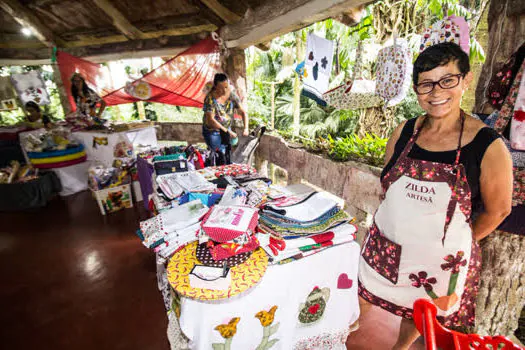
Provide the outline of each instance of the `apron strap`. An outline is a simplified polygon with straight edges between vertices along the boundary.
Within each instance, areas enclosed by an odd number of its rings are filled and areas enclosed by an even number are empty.
[[[414,129],[413,133],[411,137],[402,152],[398,158],[398,160],[396,163],[400,161],[402,159],[407,158],[412,148],[416,141],[419,136],[422,129],[425,124],[428,117],[429,116],[425,115],[422,117],[424,118],[420,126],[418,127],[415,126]]]

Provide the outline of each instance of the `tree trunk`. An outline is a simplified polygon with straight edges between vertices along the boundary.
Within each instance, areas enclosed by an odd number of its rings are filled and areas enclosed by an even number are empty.
[[[241,101],[241,104],[246,112],[248,113],[246,97],[247,98],[246,66],[246,57],[243,49],[233,48],[235,49],[229,49],[229,56],[221,56],[221,64],[223,72],[227,75],[237,94]],[[233,124],[235,128],[243,128],[241,120],[235,119]]]
[[[518,321],[525,302],[525,262],[523,258],[525,254],[525,237],[502,232],[497,230],[481,242],[482,252],[482,269],[476,311],[476,333],[483,335],[502,335],[512,337],[518,326]],[[476,96],[475,112],[491,112],[490,106],[485,104],[486,89],[492,75],[496,73],[510,56],[525,41],[525,2],[521,0],[504,0],[498,1],[492,0],[489,7],[488,20],[489,37],[485,63],[477,85]]]
[[[476,101],[474,111],[482,113],[486,99],[486,89],[492,75],[496,73],[510,56],[514,53],[525,40],[525,1],[521,0],[492,0],[490,3],[488,18],[489,34],[488,47],[486,51],[486,60],[481,73],[476,90]]]
[[[517,328],[521,312],[525,304],[525,263],[523,259],[525,255],[525,236],[496,231],[481,242],[482,254],[482,270],[476,308],[476,333],[482,335],[496,335],[513,336]]]

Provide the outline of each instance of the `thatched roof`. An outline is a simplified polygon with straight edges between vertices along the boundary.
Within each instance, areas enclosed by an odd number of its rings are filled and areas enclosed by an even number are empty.
[[[49,60],[53,46],[77,56],[96,58],[102,60],[110,58],[147,56],[172,55],[189,46],[208,35],[212,31],[221,30],[221,34],[229,47],[245,47],[267,41],[276,36],[352,9],[366,2],[361,0],[165,0],[0,0],[0,64],[28,63],[34,61]],[[22,33],[22,28],[31,28],[32,35],[28,36]]]

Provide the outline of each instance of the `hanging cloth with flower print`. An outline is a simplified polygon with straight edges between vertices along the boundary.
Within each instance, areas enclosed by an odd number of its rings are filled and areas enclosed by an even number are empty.
[[[438,316],[446,326],[463,327],[473,327],[475,302],[480,264],[480,250],[472,235],[470,224],[471,208],[471,194],[463,165],[459,162],[465,114],[461,110],[461,130],[454,164],[448,164],[412,159],[408,155],[428,117],[424,119],[421,126],[417,128],[394,166],[382,179],[384,197],[374,217],[374,222],[365,241],[359,266],[359,294],[366,300],[404,318],[411,319],[413,302],[420,298],[430,299],[438,308]]]

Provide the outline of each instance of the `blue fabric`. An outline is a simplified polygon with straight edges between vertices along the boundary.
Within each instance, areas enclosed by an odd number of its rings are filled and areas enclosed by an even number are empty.
[[[226,145],[222,143],[222,139],[220,133],[220,131],[216,130],[210,130],[203,126],[203,136],[207,145],[210,150],[219,151],[225,153],[226,149]]]
[[[27,156],[32,159],[40,159],[47,158],[56,157],[74,154],[80,152],[84,150],[84,147],[81,143],[79,146],[62,150],[53,151],[45,152],[27,152]]]
[[[191,193],[186,193],[182,196],[181,196],[179,200],[179,204],[181,205],[194,200],[200,200],[202,204],[206,205],[206,206],[210,207],[215,204],[222,198],[222,194],[218,194],[214,193],[210,194],[197,193],[193,193],[189,192]]]

